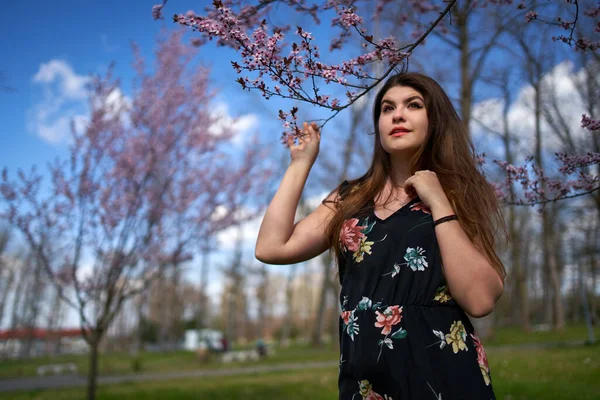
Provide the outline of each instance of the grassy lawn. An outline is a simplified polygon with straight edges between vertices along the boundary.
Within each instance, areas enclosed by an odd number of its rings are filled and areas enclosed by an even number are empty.
[[[236,367],[245,365],[240,363],[226,364],[220,363],[220,356],[215,356],[207,362],[200,362],[194,353],[182,351],[166,353],[141,353],[137,357],[127,353],[117,353],[101,354],[99,361],[99,375],[120,375],[136,373],[171,372],[196,370],[201,369],[215,369]],[[497,329],[493,338],[484,340],[484,344],[488,350],[493,350],[494,346],[571,341],[583,341],[587,339],[587,331],[585,325],[576,325],[565,328],[563,332],[534,332],[526,334],[516,328],[509,328]],[[88,358],[86,354],[77,356],[62,356],[54,358],[40,358],[28,360],[3,360],[0,364],[0,379],[16,377],[35,376],[37,367],[42,365],[72,362],[76,364],[80,375],[85,375],[88,368]],[[337,360],[339,356],[337,346],[330,346],[323,349],[315,349],[302,345],[296,345],[286,349],[275,347],[275,355],[263,360],[247,363],[253,365],[270,365],[289,362],[301,362]],[[600,326],[595,330],[596,340],[600,343]]]
[[[223,364],[220,360],[220,356],[216,355],[206,362],[201,362],[194,353],[185,351],[166,353],[139,353],[139,373],[190,371],[191,370],[229,368],[243,366],[244,363]],[[85,375],[88,368],[88,358],[86,354],[77,356],[62,356],[54,358],[39,358],[28,360],[5,360],[0,363],[0,379],[15,377],[36,376],[37,366],[71,362],[76,363],[79,375]],[[246,364],[257,365],[269,365],[299,361],[306,362],[335,360],[339,358],[338,348],[328,347],[324,349],[315,349],[304,346],[294,346],[286,349],[276,348],[273,356],[257,361],[250,361]],[[101,355],[99,359],[99,375],[121,375],[134,373],[134,365],[136,357],[128,353],[110,353]]]
[[[518,345],[530,343],[568,342],[569,341],[588,341],[588,335],[587,328],[584,324],[568,325],[561,331],[543,331],[524,333],[519,327],[507,327],[495,330],[493,337],[488,338],[484,341],[484,345],[488,346],[505,345]],[[600,326],[596,326],[594,330],[594,334],[596,342],[600,342]]]
[[[504,400],[563,400],[567,399],[588,400],[600,400],[600,345],[565,349],[503,350],[488,349],[488,354],[497,398]],[[99,388],[97,400],[114,400],[126,398],[134,400],[165,399],[181,400],[205,398],[215,398],[228,400],[241,399],[284,399],[288,400],[313,399],[333,399],[337,397],[337,368],[322,368],[303,371],[278,372],[232,377],[213,377],[206,379],[184,379],[103,386]],[[0,399],[29,400],[40,400],[59,399],[72,400],[84,398],[84,389],[0,393]]]

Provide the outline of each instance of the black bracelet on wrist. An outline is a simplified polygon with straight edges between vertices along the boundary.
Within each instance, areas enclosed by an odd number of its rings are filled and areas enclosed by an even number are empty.
[[[434,224],[434,227],[444,222],[450,221],[453,220],[458,220],[458,217],[455,215],[450,215],[438,219],[434,221],[433,226]]]

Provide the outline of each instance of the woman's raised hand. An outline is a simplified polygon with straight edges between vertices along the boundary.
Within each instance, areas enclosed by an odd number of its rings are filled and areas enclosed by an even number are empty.
[[[318,125],[314,122],[310,123],[304,122],[301,132],[301,135],[298,139],[296,144],[291,137],[288,140],[288,146],[290,149],[290,155],[293,162],[301,161],[310,163],[311,166],[315,161],[319,152],[320,136],[320,131]]]

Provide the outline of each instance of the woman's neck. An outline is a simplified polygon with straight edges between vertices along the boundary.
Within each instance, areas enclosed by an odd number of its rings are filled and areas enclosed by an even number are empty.
[[[405,180],[411,176],[410,166],[407,162],[403,160],[399,160],[398,158],[390,157],[391,169],[389,178],[392,185],[396,187],[403,187]]]

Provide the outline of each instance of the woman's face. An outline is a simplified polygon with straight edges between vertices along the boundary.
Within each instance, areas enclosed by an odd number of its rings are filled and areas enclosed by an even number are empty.
[[[428,130],[428,120],[424,99],[421,93],[410,87],[406,86],[394,86],[388,90],[381,100],[381,110],[378,123],[381,144],[385,151],[394,156],[399,156],[407,160],[421,147],[425,140]]]

